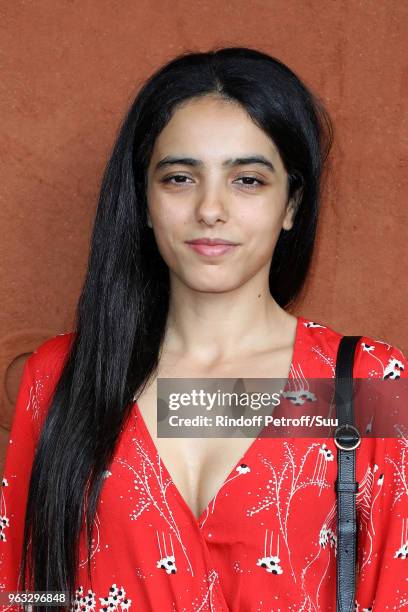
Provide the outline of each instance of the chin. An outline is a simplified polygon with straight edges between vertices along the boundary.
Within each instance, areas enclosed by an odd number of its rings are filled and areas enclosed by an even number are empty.
[[[230,279],[229,280],[223,279],[205,279],[202,277],[197,277],[193,279],[181,279],[184,284],[190,289],[198,292],[211,293],[222,293],[232,291],[244,283],[242,281]]]

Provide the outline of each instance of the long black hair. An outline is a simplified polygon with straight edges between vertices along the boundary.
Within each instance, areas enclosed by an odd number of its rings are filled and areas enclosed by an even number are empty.
[[[85,519],[88,551],[88,575],[91,582],[90,558],[93,524],[105,472],[112,460],[117,442],[130,414],[132,404],[141,393],[157,369],[167,320],[169,301],[169,271],[158,250],[153,233],[147,224],[146,177],[154,143],[178,106],[189,99],[211,94],[239,103],[252,119],[275,142],[288,175],[288,197],[299,194],[297,211],[292,229],[281,232],[274,251],[269,274],[270,292],[282,309],[292,305],[304,284],[311,260],[317,225],[323,167],[332,143],[332,124],[323,105],[290,69],[277,59],[257,50],[239,47],[231,47],[202,52],[184,52],[156,71],[142,86],[123,121],[103,176],[89,253],[88,268],[76,311],[73,341],[52,398],[37,446],[28,493],[21,564],[23,591],[30,580],[30,589],[38,591],[68,591],[72,602],[77,576],[80,534]]]

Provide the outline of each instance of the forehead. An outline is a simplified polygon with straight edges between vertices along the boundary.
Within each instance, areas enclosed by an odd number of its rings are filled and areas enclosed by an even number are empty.
[[[242,106],[235,102],[210,95],[199,98],[194,98],[185,102],[175,110],[171,118],[156,140],[152,156],[154,160],[164,155],[171,154],[186,154],[193,155],[207,161],[220,161],[224,158],[257,153],[268,156],[279,165],[280,156],[277,148],[270,136],[257,126]]]

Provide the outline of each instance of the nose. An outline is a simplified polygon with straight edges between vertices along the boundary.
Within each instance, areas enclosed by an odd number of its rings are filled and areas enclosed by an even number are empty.
[[[203,222],[209,225],[212,225],[220,221],[226,222],[228,215],[227,196],[221,185],[213,183],[215,184],[204,186],[198,200],[196,208],[196,215],[198,222]]]

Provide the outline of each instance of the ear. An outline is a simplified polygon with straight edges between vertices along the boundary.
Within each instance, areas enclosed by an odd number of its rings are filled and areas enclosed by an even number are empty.
[[[149,211],[147,208],[147,226],[151,228],[152,228],[151,218],[150,217]]]
[[[299,207],[302,197],[303,191],[300,187],[289,200],[286,209],[286,213],[283,221],[282,228],[286,230],[292,229],[297,211]]]

